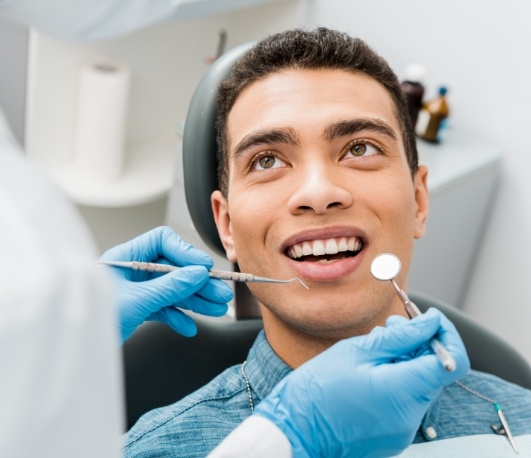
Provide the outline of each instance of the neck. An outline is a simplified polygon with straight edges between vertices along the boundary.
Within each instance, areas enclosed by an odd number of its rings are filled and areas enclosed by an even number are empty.
[[[262,313],[265,332],[269,343],[277,355],[289,366],[293,369],[297,368],[305,362],[324,351],[335,343],[338,339],[315,338],[315,337],[293,328],[286,323],[280,320],[264,307]]]
[[[367,334],[376,326],[384,326],[388,316],[394,314],[406,316],[403,306],[397,297],[392,301],[393,305],[379,316],[373,316],[370,321],[353,328],[336,329],[327,333],[314,329],[307,330],[292,324],[282,319],[266,307],[261,305],[264,328],[268,342],[277,355],[291,368],[295,369],[310,359],[316,356],[330,347],[340,340],[354,336]]]

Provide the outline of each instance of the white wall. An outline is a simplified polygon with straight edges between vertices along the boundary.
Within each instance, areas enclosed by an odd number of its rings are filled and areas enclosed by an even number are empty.
[[[307,24],[331,26],[361,37],[386,58],[400,77],[407,63],[422,62],[428,67],[427,79],[430,94],[438,84],[448,84],[450,101],[453,108],[452,121],[454,127],[498,145],[504,153],[504,168],[501,186],[464,305],[464,310],[515,346],[531,363],[531,308],[528,304],[531,254],[531,146],[529,140],[531,125],[531,30],[529,22],[531,3],[526,0],[469,2],[461,0],[311,0],[307,19]]]
[[[78,70],[81,63],[91,59],[111,59],[126,63],[131,68],[132,78],[126,144],[130,147],[148,140],[162,141],[169,145],[178,144],[177,126],[184,120],[189,101],[198,82],[208,68],[207,57],[213,56],[217,50],[219,30],[224,29],[228,32],[227,49],[244,42],[258,39],[277,31],[297,25],[303,19],[302,0],[251,1],[235,0],[229,3],[242,8],[219,14],[211,14],[181,22],[168,22],[144,29],[119,39],[85,44],[64,42],[39,33],[32,34],[30,58],[30,72],[26,121],[26,147],[30,158],[51,169],[73,162],[74,154]],[[165,223],[167,198],[158,198],[154,201],[119,207],[99,207],[98,203],[81,201],[79,207],[102,251],[151,228]],[[214,0],[205,3],[215,7]],[[246,4],[256,5],[251,7],[242,7]],[[147,184],[139,182],[138,188]],[[175,161],[182,159],[174,156]]]

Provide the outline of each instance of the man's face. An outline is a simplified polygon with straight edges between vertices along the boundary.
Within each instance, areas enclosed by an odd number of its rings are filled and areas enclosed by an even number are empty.
[[[382,325],[389,314],[405,314],[390,282],[380,283],[370,275],[370,264],[375,256],[384,252],[395,253],[402,262],[402,272],[396,281],[404,288],[412,253],[413,239],[423,235],[428,207],[425,167],[421,167],[412,180],[392,99],[383,86],[366,75],[328,69],[323,70],[289,70],[273,74],[248,86],[238,98],[228,117],[229,182],[228,202],[217,190],[212,197],[215,219],[229,259],[238,263],[242,272],[280,279],[299,278],[310,287],[308,291],[296,282],[285,285],[251,284],[252,292],[264,306],[264,326],[331,340],[368,332],[376,325]]]

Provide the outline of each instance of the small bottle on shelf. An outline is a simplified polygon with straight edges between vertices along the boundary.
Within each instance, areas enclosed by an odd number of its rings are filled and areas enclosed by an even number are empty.
[[[419,112],[422,107],[425,88],[422,82],[425,76],[425,67],[420,64],[411,64],[406,67],[405,74],[405,79],[401,84],[401,86],[405,96],[412,127],[415,128],[417,121]]]
[[[424,105],[420,111],[415,130],[417,135],[421,138],[429,142],[440,143],[444,139],[447,127],[447,122],[450,110],[446,97],[447,92],[447,88],[443,86],[439,88],[438,96],[424,104]]]

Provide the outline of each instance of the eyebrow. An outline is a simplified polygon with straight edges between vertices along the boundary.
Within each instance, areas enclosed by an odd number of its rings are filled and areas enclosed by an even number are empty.
[[[326,141],[330,142],[335,139],[353,134],[362,131],[371,131],[383,134],[393,140],[397,142],[397,137],[390,125],[378,119],[370,118],[359,118],[357,119],[341,121],[328,125],[323,132],[323,137]]]
[[[242,154],[246,150],[251,147],[258,145],[277,143],[287,144],[295,146],[299,144],[299,139],[294,129],[288,127],[286,128],[280,128],[268,130],[258,130],[247,135],[239,142],[235,148],[234,153],[235,158]]]

